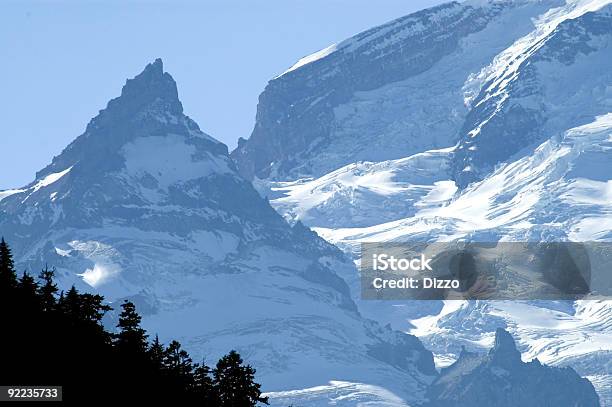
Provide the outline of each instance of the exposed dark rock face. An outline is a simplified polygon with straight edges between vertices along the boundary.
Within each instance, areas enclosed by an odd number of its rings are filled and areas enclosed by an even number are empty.
[[[497,329],[494,346],[487,355],[481,355],[463,350],[455,363],[441,371],[440,375],[431,386],[428,393],[429,400],[428,407],[472,407],[476,406],[499,407],[541,407],[545,406],[566,407],[596,407],[600,406],[598,397],[591,383],[586,379],[580,377],[573,369],[568,367],[560,368],[542,365],[537,359],[524,363],[511,335],[503,329]]]
[[[291,178],[312,174],[318,175],[352,161],[351,155],[344,151],[345,159],[321,164],[321,168],[314,161],[318,154],[329,149],[335,120],[334,108],[349,101],[356,92],[372,90],[422,73],[458,48],[460,40],[471,33],[481,30],[500,10],[495,7],[484,9],[465,6],[454,1],[415,13],[367,31],[337,45],[334,51],[323,58],[286,73],[270,81],[264,92],[260,95],[255,127],[248,141],[241,139],[236,150],[232,152],[232,158],[237,162],[240,172],[248,178],[287,177]],[[401,151],[406,146],[394,146]],[[364,151],[369,146],[361,145]]]
[[[516,54],[508,65],[490,78],[474,101],[461,130],[454,160],[454,180],[462,187],[484,178],[496,165],[533,148],[560,131],[590,122],[596,117],[610,111],[607,99],[598,97],[598,88],[609,81],[609,70],[612,66],[607,43],[612,35],[612,6],[607,6],[597,11],[587,13],[577,18],[563,21],[548,35],[542,38],[531,47]]]

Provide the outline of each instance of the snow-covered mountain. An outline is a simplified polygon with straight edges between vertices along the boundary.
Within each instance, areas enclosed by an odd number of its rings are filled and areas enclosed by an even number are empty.
[[[279,212],[283,213],[290,222],[300,220],[312,227],[347,228],[366,227],[412,215],[427,207],[436,207],[448,202],[454,195],[457,189],[455,183],[449,179],[451,156],[449,149],[431,150],[401,159],[378,162],[359,162],[350,164],[316,179],[307,179],[269,184],[270,191],[265,191],[266,185],[261,186]]]
[[[563,4],[560,0],[514,0],[485,2],[449,3],[421,11],[372,29],[303,59],[283,74],[271,80],[259,99],[255,128],[249,140],[239,142],[239,146],[232,154],[243,174],[284,181],[309,176],[320,176],[347,164],[362,160],[375,161],[403,158],[429,149],[444,148],[454,144],[468,111],[463,88],[469,75],[476,75],[499,53],[511,45],[518,38],[528,34],[535,28],[533,20],[551,7]],[[469,92],[475,91],[470,84]]]
[[[612,241],[612,5],[606,0],[528,1],[497,1],[493,0],[446,4],[404,17],[356,36],[306,58],[270,82],[260,98],[256,125],[250,139],[242,142],[232,154],[243,174],[252,177],[257,188],[287,220],[311,226],[318,234],[357,259],[361,242],[474,240],[481,241]],[[573,366],[593,381],[604,405],[612,404],[610,357],[612,353],[612,304],[609,300],[574,302],[432,302],[359,301],[359,292],[352,291],[361,313],[420,337],[435,354],[437,366],[447,366],[459,357],[461,344],[475,351],[491,345],[496,329],[503,326],[517,337],[520,350],[549,364]],[[348,284],[358,289],[356,278]]]
[[[288,390],[328,384],[331,379],[382,386],[399,398],[412,401],[421,399],[426,386],[436,375],[432,355],[417,338],[367,320],[360,315],[340,274],[355,274],[354,265],[340,251],[300,224],[290,227],[237,171],[224,145],[205,134],[183,112],[174,79],[163,71],[162,60],[157,60],[124,86],[120,97],[112,100],[87,126],[86,131],[40,172],[32,183],[16,190],[4,191],[0,197],[0,233],[12,244],[18,267],[36,273],[44,262],[57,267],[60,285],[65,288],[74,283],[79,289],[99,292],[113,303],[129,297],[144,315],[144,326],[163,340],[177,337],[197,360],[203,357],[211,360],[235,347],[255,367],[265,390]]]
[[[575,241],[610,240],[612,227],[612,205],[609,174],[611,154],[612,113],[597,117],[591,123],[571,129],[544,142],[529,155],[500,165],[483,180],[460,191],[450,177],[443,179],[444,166],[440,166],[441,172],[427,184],[418,178],[418,174],[431,172],[431,160],[423,160],[423,165],[412,169],[410,176],[418,181],[413,184],[403,182],[398,170],[398,160],[366,165],[372,168],[392,167],[394,171],[381,170],[357,177],[353,183],[340,183],[337,177],[322,186],[329,176],[303,183],[298,187],[285,187],[286,195],[273,201],[273,205],[280,209],[286,208],[291,202],[293,213],[302,214],[296,218],[308,222],[314,214],[325,210],[328,218],[335,219],[334,209],[343,217],[343,208],[333,208],[333,199],[313,206],[312,199],[319,196],[318,190],[337,189],[350,189],[356,197],[368,192],[377,198],[368,200],[382,213],[389,206],[384,204],[383,198],[410,199],[413,194],[389,193],[397,189],[411,192],[415,189],[421,191],[406,217],[399,211],[384,214],[380,223],[370,217],[371,226],[335,228],[333,223],[317,227],[318,233],[333,243],[340,244],[410,239],[428,241],[470,238],[486,241],[510,240],[531,241],[571,240]],[[440,153],[431,151],[407,158],[404,162],[417,161],[421,157],[431,157]],[[375,190],[369,187],[368,178],[380,180]],[[358,214],[362,206],[357,202],[353,208]],[[346,167],[335,173],[347,171]],[[396,217],[391,221],[385,222],[390,217]],[[367,213],[376,213],[366,208]],[[325,224],[321,221],[315,225]]]
[[[512,337],[507,331],[498,328],[495,333],[494,345],[485,356],[462,349],[456,362],[442,370],[441,374],[431,386],[428,393],[432,407],[452,406],[457,407],[485,406],[502,406],[515,405],[537,407],[551,405],[598,406],[599,401],[591,383],[587,380],[583,379],[571,368],[552,368],[541,364],[537,359],[524,363]]]
[[[550,137],[574,127],[592,122],[595,117],[609,113],[612,108],[611,88],[612,76],[611,40],[612,34],[612,5],[601,6],[608,2],[596,1],[583,5],[578,2],[560,8],[551,10],[543,16],[534,31],[514,44],[496,57],[492,64],[479,73],[480,91],[470,103],[471,108],[459,133],[459,140],[455,155],[454,179],[462,186],[485,177],[495,165],[527,151]]]

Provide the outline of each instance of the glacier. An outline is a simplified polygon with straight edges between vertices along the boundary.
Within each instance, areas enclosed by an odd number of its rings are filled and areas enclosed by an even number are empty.
[[[611,172],[611,69],[612,7],[609,1],[570,0],[566,1],[486,1],[451,3],[400,19],[337,44],[332,52],[271,80],[260,99],[256,124],[250,139],[242,141],[232,155],[242,173],[253,180],[253,184],[289,222],[305,224],[353,258],[358,266],[361,242],[431,242],[463,239],[486,242],[509,241],[610,241],[612,228]],[[344,275],[362,314],[419,337],[433,353],[439,369],[458,359],[462,345],[475,352],[491,345],[496,328],[503,327],[516,336],[519,349],[528,356],[556,366],[573,366],[594,383],[603,405],[612,403],[610,300],[550,302],[459,301],[384,302],[360,301],[357,276]],[[417,50],[422,41],[430,41],[432,56],[425,65],[417,58],[395,65],[394,50],[413,45]],[[432,15],[455,15],[447,36],[436,37]],[[369,79],[369,63],[384,66],[391,74]],[[452,37],[446,52],[433,54],[438,42]],[[458,21],[473,21],[469,32],[461,32]],[[315,117],[320,124],[308,130],[304,125]],[[347,72],[364,72],[358,79],[346,78]],[[414,72],[412,62],[419,63],[421,71]]]

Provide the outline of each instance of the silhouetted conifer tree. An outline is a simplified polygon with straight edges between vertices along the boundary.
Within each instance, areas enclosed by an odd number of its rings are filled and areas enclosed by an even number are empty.
[[[152,365],[154,369],[160,370],[162,369],[164,360],[165,350],[164,346],[159,341],[158,335],[156,335],[154,340],[151,344],[148,350],[148,355]]]
[[[43,282],[39,290],[43,311],[50,311],[54,309],[56,302],[55,296],[58,291],[58,287],[53,280],[55,273],[55,268],[50,269],[46,265],[44,270],[42,270],[38,278]]]
[[[104,303],[104,299],[102,296],[95,294],[85,293],[83,294],[79,294],[79,307],[80,319],[86,322],[99,325],[106,312],[112,310],[112,307]]]
[[[206,406],[218,406],[220,402],[218,392],[213,380],[211,368],[204,363],[200,365],[196,365],[193,372],[195,385],[194,388],[195,393],[198,399],[202,400]]]
[[[146,353],[148,346],[146,331],[140,326],[141,318],[136,311],[135,305],[127,300],[121,305],[122,309],[117,326],[120,330],[116,337],[115,344],[119,352],[144,355]]]
[[[11,251],[9,247],[3,238],[1,238],[0,243],[0,293],[5,292],[16,285],[16,275]]]
[[[28,313],[33,316],[42,310],[41,298],[38,295],[39,285],[31,275],[26,272],[24,272],[17,282],[17,289],[16,293],[18,297],[17,305],[20,307],[19,312]]]
[[[252,407],[256,406],[258,402],[268,404],[268,397],[261,397],[260,385],[254,382],[254,378],[255,370],[249,365],[243,366],[243,361],[240,356],[236,351],[232,350],[229,354],[221,358],[218,362],[213,372],[214,379],[214,383],[218,391],[220,407]]]
[[[65,293],[61,295],[58,303],[58,307],[67,318],[70,323],[75,324],[79,321],[81,317],[80,307],[80,297],[74,285]]]
[[[193,379],[192,375],[193,365],[192,360],[186,351],[182,349],[180,344],[177,340],[172,340],[165,351],[164,358],[164,366],[174,380],[182,386],[189,387],[193,387]]]

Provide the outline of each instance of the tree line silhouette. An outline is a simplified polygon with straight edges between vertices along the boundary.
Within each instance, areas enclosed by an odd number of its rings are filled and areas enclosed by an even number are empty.
[[[239,354],[233,351],[222,357],[213,369],[204,363],[195,363],[177,341],[173,340],[167,346],[161,343],[156,335],[150,343],[147,333],[141,326],[141,318],[132,302],[126,301],[122,304],[116,332],[108,332],[102,325],[102,317],[112,309],[100,295],[78,292],[74,286],[66,292],[60,292],[54,281],[54,269],[44,268],[37,279],[25,272],[18,278],[10,248],[2,238],[0,245],[0,385],[62,385],[64,402],[72,404],[110,402],[151,402],[182,406],[249,407],[268,402],[267,397],[262,397],[259,384],[255,382],[255,369],[244,364]]]

